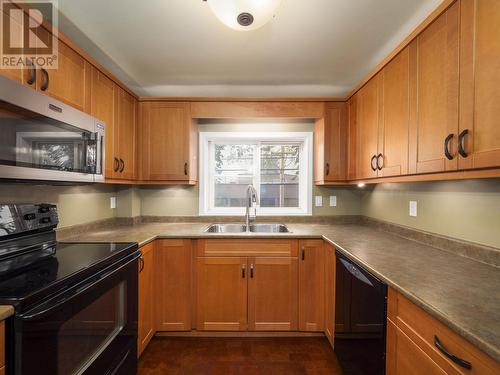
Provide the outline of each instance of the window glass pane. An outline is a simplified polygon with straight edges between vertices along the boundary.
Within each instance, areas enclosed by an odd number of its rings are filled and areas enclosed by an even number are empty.
[[[261,190],[260,203],[261,207],[299,207],[299,176],[300,154],[300,146],[296,144],[267,144],[261,146]]]
[[[249,184],[253,184],[254,164],[254,153],[255,149],[254,145],[216,144],[214,144],[215,159],[214,190],[214,207],[244,207],[245,203],[246,189]]]

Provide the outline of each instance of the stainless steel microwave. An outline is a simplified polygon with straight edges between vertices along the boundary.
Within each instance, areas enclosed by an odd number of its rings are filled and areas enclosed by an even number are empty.
[[[105,124],[89,115],[33,89],[4,77],[0,77],[0,179],[31,180],[82,182],[99,182],[104,180],[103,170],[105,154]]]

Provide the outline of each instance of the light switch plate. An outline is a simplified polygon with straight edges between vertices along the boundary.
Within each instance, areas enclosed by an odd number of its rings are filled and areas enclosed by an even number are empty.
[[[115,209],[116,207],[116,197],[110,197],[110,207],[111,209]]]
[[[323,206],[323,201],[322,196],[315,196],[315,205],[316,207],[320,207]]]
[[[417,201],[410,201],[409,204],[409,215],[412,217],[417,217]]]
[[[335,196],[330,196],[330,201],[329,203],[330,207],[336,207],[337,205],[337,197]]]

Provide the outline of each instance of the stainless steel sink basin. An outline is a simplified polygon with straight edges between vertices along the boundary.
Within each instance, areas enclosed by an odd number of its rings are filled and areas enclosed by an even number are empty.
[[[259,233],[288,233],[289,229],[283,224],[275,223],[263,223],[261,224],[251,224],[250,227],[250,232]]]
[[[244,224],[234,224],[230,223],[232,224],[213,224],[208,227],[205,231],[207,233],[242,233],[246,231],[246,225]]]
[[[213,224],[208,227],[205,231],[207,233],[242,233],[246,232],[246,224],[223,223],[225,224]],[[273,223],[264,223],[260,224],[250,224],[250,232],[255,233],[288,233],[289,231],[287,227],[283,224]]]

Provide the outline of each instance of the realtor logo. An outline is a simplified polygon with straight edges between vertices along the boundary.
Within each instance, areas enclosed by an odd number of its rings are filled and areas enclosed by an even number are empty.
[[[57,8],[55,2],[50,0],[40,1],[22,1],[0,0],[1,37],[0,39],[1,45],[0,68],[5,69],[25,69],[34,67],[46,69],[57,69],[58,60],[57,55]]]

